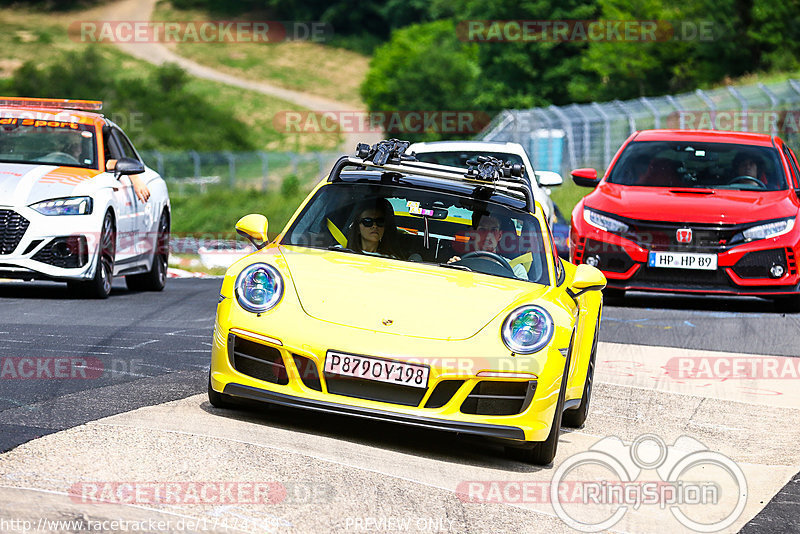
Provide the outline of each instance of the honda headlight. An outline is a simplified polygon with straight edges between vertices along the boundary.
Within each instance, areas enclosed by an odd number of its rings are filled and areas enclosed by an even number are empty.
[[[554,323],[549,313],[540,306],[528,305],[514,310],[505,320],[502,327],[502,338],[504,343],[512,352],[522,354],[531,354],[540,350],[549,343],[553,336],[554,330]]]
[[[258,263],[249,266],[242,271],[237,278],[235,286],[235,292],[237,300],[244,309],[254,313],[260,313],[270,310],[279,302],[283,294],[283,280],[278,270],[268,264]]]
[[[746,229],[742,233],[746,241],[776,237],[788,233],[793,229],[795,221],[794,217],[756,226]]]
[[[43,201],[30,205],[31,208],[44,215],[50,216],[57,215],[87,215],[92,213],[93,202],[91,197],[71,197],[67,198],[63,198]]]
[[[588,208],[584,208],[584,219],[588,224],[605,231],[613,233],[624,233],[628,231],[629,227],[627,224]]]

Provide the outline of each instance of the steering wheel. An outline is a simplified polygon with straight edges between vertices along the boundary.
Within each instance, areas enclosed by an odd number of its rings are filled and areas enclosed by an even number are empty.
[[[494,261],[504,268],[508,270],[510,274],[514,274],[513,268],[510,264],[505,258],[500,255],[493,252],[485,251],[474,251],[468,253],[461,257],[461,262],[470,258],[479,258],[483,257]]]
[[[750,176],[745,175],[741,175],[736,177],[729,182],[729,184],[733,184],[743,182],[751,182],[757,185],[761,189],[766,190],[767,186],[763,182],[757,178]]]
[[[63,162],[66,158],[66,162],[71,163],[80,164],[79,160],[70,154],[59,151],[56,151],[49,153],[43,157],[37,159],[44,161],[48,162],[54,159],[58,160],[55,162]]]

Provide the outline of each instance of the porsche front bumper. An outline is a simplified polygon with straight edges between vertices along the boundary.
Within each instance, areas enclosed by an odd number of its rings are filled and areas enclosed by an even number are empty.
[[[228,297],[220,301],[213,339],[210,384],[215,391],[242,398],[293,407],[514,441],[544,441],[550,432],[567,359],[554,343],[535,355],[515,357],[497,350],[498,356],[487,358],[476,340],[435,340],[396,335],[337,325],[311,318],[301,312],[277,321],[273,329],[261,318],[265,328],[252,328],[257,320],[254,314],[244,315]],[[418,391],[374,381],[337,376],[325,372],[325,358],[330,350],[392,359],[399,362],[426,362],[430,369],[429,380],[425,388]],[[250,321],[243,331],[241,321],[228,321],[236,316]],[[284,320],[293,322],[291,332],[280,327]],[[495,370],[499,375],[487,377],[477,373]],[[236,344],[238,339],[246,340],[248,349]]]

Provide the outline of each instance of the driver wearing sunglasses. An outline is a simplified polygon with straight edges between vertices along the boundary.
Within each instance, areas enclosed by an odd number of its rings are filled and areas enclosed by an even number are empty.
[[[396,240],[397,229],[395,224],[393,208],[386,199],[378,198],[358,205],[354,210],[352,220],[348,230],[347,248],[357,252],[374,253],[399,258],[397,253]]]

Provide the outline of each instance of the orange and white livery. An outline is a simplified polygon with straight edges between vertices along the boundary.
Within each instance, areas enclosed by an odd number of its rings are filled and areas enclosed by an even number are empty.
[[[156,172],[146,166],[128,138],[118,126],[99,113],[103,103],[95,101],[6,97],[0,97],[0,278],[33,279],[65,281],[83,294],[100,298],[109,296],[113,276],[125,276],[129,288],[143,290],[159,290],[164,288],[168,255],[170,204],[166,184]]]

